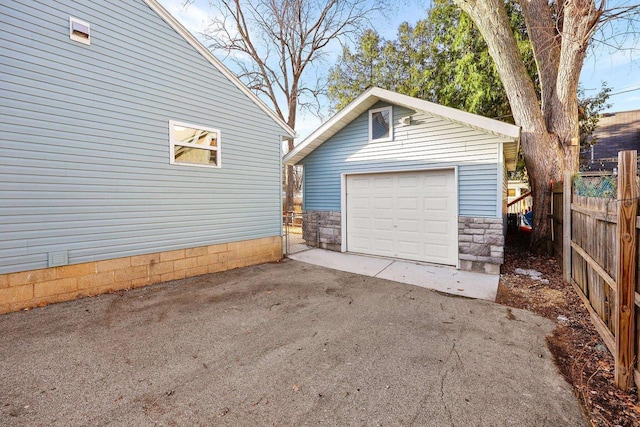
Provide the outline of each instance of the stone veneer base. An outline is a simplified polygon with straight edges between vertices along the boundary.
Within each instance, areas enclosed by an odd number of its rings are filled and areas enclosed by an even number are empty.
[[[341,213],[330,211],[305,211],[303,214],[303,238],[308,246],[317,247],[334,251],[341,251]]]
[[[502,218],[483,218],[459,216],[458,221],[459,247],[459,252],[460,268],[464,270],[481,272],[491,274],[499,274],[501,265],[504,261],[504,222]]]
[[[458,216],[458,237],[460,270],[481,272],[489,274],[499,274],[501,265],[504,260],[504,221],[500,218],[485,218]],[[303,238],[308,246],[316,247],[336,251],[341,251],[341,212],[331,211],[304,211],[303,216]]]

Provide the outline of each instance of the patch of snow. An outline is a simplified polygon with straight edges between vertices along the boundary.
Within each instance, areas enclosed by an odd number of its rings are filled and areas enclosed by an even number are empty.
[[[530,276],[533,278],[542,276],[542,273],[536,270],[532,269],[526,269],[516,268],[515,270],[515,274],[526,275]]]
[[[515,270],[515,274],[522,275],[530,276],[533,280],[539,281],[543,284],[549,284],[549,280],[547,279],[542,278],[542,273],[536,270],[532,269],[526,269],[516,268]]]

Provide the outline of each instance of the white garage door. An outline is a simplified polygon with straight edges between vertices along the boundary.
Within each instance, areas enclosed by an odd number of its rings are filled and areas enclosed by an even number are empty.
[[[457,265],[458,255],[458,235],[457,202],[454,170],[449,170],[426,171],[356,175],[348,175],[346,181],[346,227],[347,251],[368,254],[451,265]]]

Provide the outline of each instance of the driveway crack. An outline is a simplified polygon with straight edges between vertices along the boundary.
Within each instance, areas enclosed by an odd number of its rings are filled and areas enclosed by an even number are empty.
[[[446,380],[449,371],[445,371],[442,376],[440,384],[440,397],[441,401],[449,419],[450,426],[454,426],[453,419],[451,412],[447,404],[444,394],[444,384]]]
[[[445,393],[444,388],[445,382],[449,373],[453,373],[458,367],[463,366],[463,363],[459,353],[456,348],[456,342],[457,341],[453,340],[452,346],[449,352],[449,356],[447,361],[451,360],[451,356],[455,354],[457,360],[454,361],[454,365],[449,368],[450,369],[445,370],[441,378],[440,385],[440,398],[449,420],[449,425],[454,426],[453,416],[445,398]]]

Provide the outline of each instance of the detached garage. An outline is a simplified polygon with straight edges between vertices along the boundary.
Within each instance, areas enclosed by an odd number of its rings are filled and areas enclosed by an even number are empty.
[[[519,127],[378,88],[371,88],[324,124],[284,157],[285,164],[303,165],[303,236],[308,245],[327,249],[441,264],[468,270],[498,273],[503,260],[507,189],[506,172],[515,168],[520,131]]]

